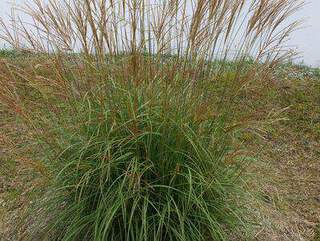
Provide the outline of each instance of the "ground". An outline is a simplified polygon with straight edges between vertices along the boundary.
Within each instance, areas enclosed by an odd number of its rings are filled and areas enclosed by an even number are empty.
[[[320,163],[319,142],[314,141],[307,138],[298,139],[290,133],[284,133],[280,138],[262,142],[259,146],[262,150],[259,156],[260,164],[256,167],[256,171],[261,177],[259,190],[261,194],[264,204],[259,205],[261,213],[261,229],[256,235],[256,240],[293,241],[310,241],[316,240],[316,234],[317,226],[320,221],[320,188],[319,183]]]

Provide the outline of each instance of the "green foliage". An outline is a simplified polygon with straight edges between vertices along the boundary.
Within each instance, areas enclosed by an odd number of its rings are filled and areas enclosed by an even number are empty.
[[[224,114],[211,119],[206,112],[200,113],[199,109],[204,103],[203,97],[197,95],[193,88],[166,84],[156,80],[154,84],[127,87],[112,83],[89,93],[82,99],[75,101],[69,106],[64,106],[62,111],[56,114],[48,109],[43,109],[33,120],[41,127],[44,118],[51,126],[48,130],[52,139],[41,140],[44,136],[38,136],[48,160],[46,164],[53,178],[49,193],[46,194],[46,209],[44,214],[50,221],[44,234],[52,238],[57,236],[59,240],[144,240],[148,241],[173,240],[207,240],[208,236],[215,240],[228,240],[229,233],[236,233],[243,228],[241,213],[235,198],[242,194],[240,174],[242,170],[240,160],[230,164],[226,160],[226,154],[230,152],[230,133],[225,132],[226,118]],[[58,156],[53,155],[53,150],[60,150]]]
[[[0,58],[14,58],[21,57],[22,55],[22,54],[17,52],[16,50],[10,49],[0,49]]]

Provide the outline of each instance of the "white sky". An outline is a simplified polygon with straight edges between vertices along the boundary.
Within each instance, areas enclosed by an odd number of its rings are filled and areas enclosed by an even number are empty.
[[[300,19],[303,18],[305,22],[303,29],[296,31],[291,37],[289,44],[293,47],[297,48],[299,52],[301,52],[301,60],[306,64],[315,66],[320,67],[320,0],[309,0],[309,1],[300,12],[296,14],[296,17]],[[27,0],[0,0],[0,17],[5,18],[10,12],[10,5],[14,2],[21,4]],[[0,41],[0,47],[3,47],[4,43]]]

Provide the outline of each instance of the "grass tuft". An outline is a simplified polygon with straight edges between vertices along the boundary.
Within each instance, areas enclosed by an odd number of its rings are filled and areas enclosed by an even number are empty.
[[[231,151],[229,146],[230,136],[224,131],[225,125],[223,118],[196,120],[195,112],[200,100],[191,97],[191,90],[181,88],[181,94],[176,93],[177,89],[168,90],[160,85],[156,88],[133,88],[129,90],[118,86],[110,86],[105,90],[104,98],[100,100],[91,92],[77,106],[72,119],[70,113],[62,113],[59,119],[62,123],[71,121],[72,126],[63,128],[59,122],[55,129],[55,138],[61,138],[61,146],[62,150],[56,158],[50,157],[48,165],[50,172],[55,174],[47,204],[50,220],[48,228],[56,232],[60,240],[205,240],[208,236],[216,240],[227,240],[228,232],[234,232],[242,226],[242,219],[234,198],[241,195],[240,162],[226,164],[225,155]]]

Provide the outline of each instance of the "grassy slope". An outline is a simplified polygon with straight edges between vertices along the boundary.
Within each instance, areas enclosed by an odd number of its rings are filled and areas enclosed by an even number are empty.
[[[288,119],[270,125],[262,132],[253,134],[248,128],[248,133],[244,133],[241,138],[246,144],[247,148],[257,154],[258,160],[251,171],[258,174],[259,178],[256,183],[251,184],[255,191],[262,198],[261,202],[249,204],[249,206],[254,208],[257,214],[255,218],[257,222],[256,240],[311,240],[315,239],[317,225],[320,221],[320,190],[319,186],[320,158],[319,148],[320,142],[320,82],[319,71],[293,66],[283,66],[277,73],[277,78],[261,93],[251,100],[253,106],[260,106],[262,110],[267,107],[276,109],[289,107],[280,116]],[[0,240],[16,240],[14,226],[30,203],[32,199],[29,192],[31,185],[29,167],[23,162],[13,161],[10,157],[10,144],[1,139],[0,154],[1,173],[0,180],[0,217]],[[6,122],[3,118],[0,122],[0,138],[2,131],[13,131],[19,134],[22,130],[17,127],[5,126]],[[2,57],[10,58],[15,57],[6,52],[0,52]],[[4,113],[1,113],[1,118],[5,117]]]
[[[320,144],[320,84],[319,71],[297,66],[284,67],[279,72],[280,79],[275,82],[263,98],[264,106],[271,105],[275,107],[287,108],[282,115],[287,119],[271,126],[263,139],[255,139],[248,142],[248,148],[255,150],[260,150],[259,157],[260,163],[255,170],[261,178],[258,188],[265,203],[262,207],[263,213],[261,220],[262,225],[257,240],[319,240],[320,236],[316,237],[316,231],[319,227],[320,217],[320,188],[318,184],[320,180],[320,154],[319,150]]]

